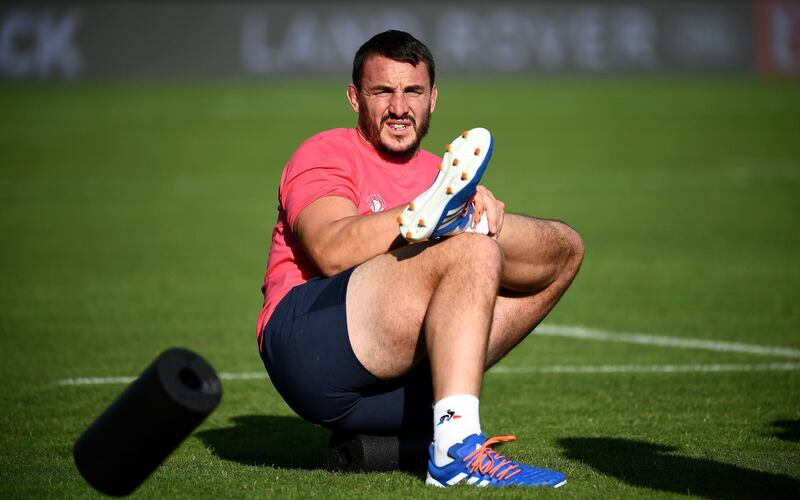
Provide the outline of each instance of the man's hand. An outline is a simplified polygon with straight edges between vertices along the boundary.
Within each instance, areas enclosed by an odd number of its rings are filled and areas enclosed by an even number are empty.
[[[477,224],[485,214],[488,220],[489,236],[495,239],[499,236],[503,223],[505,212],[505,204],[501,201],[496,199],[492,192],[483,185],[478,185],[476,189],[476,193],[473,199],[474,203],[474,222]]]

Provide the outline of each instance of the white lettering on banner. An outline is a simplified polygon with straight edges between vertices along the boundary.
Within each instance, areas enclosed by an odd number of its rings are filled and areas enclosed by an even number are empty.
[[[622,7],[613,19],[611,51],[624,66],[629,66],[650,69],[655,67],[657,60],[655,48],[657,33],[655,21],[652,16],[640,8],[632,7]]]
[[[276,42],[270,38],[269,16],[262,14],[250,14],[242,17],[240,37],[241,62],[246,72],[256,74],[271,74],[301,69],[316,71],[338,70],[349,65],[356,50],[369,36],[387,29],[401,29],[414,33],[420,33],[419,21],[412,15],[404,12],[388,9],[368,18],[338,14],[326,17],[310,11],[300,11],[288,19],[281,39]]]
[[[557,26],[555,22],[544,18],[540,24],[538,39],[531,38],[531,42],[537,54],[539,62],[548,70],[557,70],[563,67],[566,61],[565,51],[560,39]]]
[[[9,12],[0,22],[0,74],[14,78],[40,77],[45,78],[56,75],[72,79],[79,77],[82,65],[82,58],[74,40],[79,24],[80,17],[77,11],[70,11],[59,18],[51,12],[36,14],[30,11],[20,9]]]
[[[487,48],[487,56],[492,62],[495,69],[505,72],[518,71],[524,69],[529,58],[529,38],[533,30],[531,24],[527,18],[521,16],[516,12],[510,9],[503,9],[494,12],[489,16],[488,24],[491,28],[490,35],[492,42]]]
[[[597,8],[581,8],[571,20],[570,25],[570,37],[572,41],[576,64],[579,68],[589,70],[602,70],[608,67],[606,22],[603,9]]]
[[[316,62],[324,68],[325,62],[323,55],[325,45],[319,36],[321,32],[317,16],[307,13],[301,13],[289,24],[284,43],[279,52],[279,60],[288,65],[298,65],[302,67],[314,67]]]
[[[736,58],[739,50],[735,31],[731,29],[732,24],[729,19],[719,13],[709,14],[696,12],[679,17],[675,22],[676,28],[673,38],[673,49],[678,58],[694,61],[696,65],[707,65],[724,66]]]
[[[315,71],[332,71],[349,66],[356,50],[369,36],[389,28],[407,30],[423,40],[430,41],[440,64],[473,72],[489,71],[518,72],[532,66],[552,72],[572,68],[584,71],[602,71],[616,67],[650,69],[657,65],[656,49],[657,31],[653,14],[642,8],[628,6],[612,7],[584,7],[576,10],[532,13],[504,5],[483,16],[479,9],[446,10],[438,15],[432,40],[422,30],[420,21],[413,13],[396,10],[384,10],[371,17],[333,13],[328,17],[305,9],[281,20],[286,26],[271,26],[269,17],[263,13],[251,13],[241,19],[241,60],[245,71],[254,74],[273,74],[301,69]]]
[[[447,59],[449,63],[454,63],[460,67],[480,66],[484,62],[479,58],[483,48],[482,44],[484,37],[482,31],[483,26],[480,19],[475,12],[458,10],[450,12],[446,12],[438,18],[436,46],[439,60]]]
[[[604,71],[614,66],[622,68],[654,68],[657,63],[656,50],[657,32],[655,20],[647,10],[635,7],[587,7],[566,13],[526,15],[512,8],[500,9],[483,18],[477,11],[452,11],[440,16],[436,29],[436,51],[439,58],[468,70],[477,68],[505,72],[519,71],[531,66],[553,71],[567,69],[570,64],[576,69],[586,71]]]
[[[326,46],[333,52],[328,59],[336,62],[352,60],[355,53],[358,48],[371,34],[366,33],[364,28],[352,16],[339,15],[333,17],[326,27],[327,38],[332,42]]]
[[[245,16],[242,21],[240,34],[241,60],[243,67],[247,73],[271,73],[274,71],[272,63],[274,58],[271,48],[267,42],[267,24],[264,18],[256,16]]]
[[[426,40],[422,27],[416,15],[410,13],[404,10],[400,9],[389,8],[389,9],[381,11],[376,15],[368,18],[367,23],[367,36],[371,36],[377,33],[390,29],[403,30],[416,35],[421,39]],[[366,36],[363,40],[359,41],[353,51],[365,41],[366,41]],[[352,54],[348,57],[352,60]]]

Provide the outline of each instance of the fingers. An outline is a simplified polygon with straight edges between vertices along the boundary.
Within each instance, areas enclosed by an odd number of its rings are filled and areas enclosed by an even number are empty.
[[[473,216],[474,223],[477,224],[481,219],[486,209],[481,196],[477,192],[473,198],[474,211]]]
[[[502,229],[505,211],[505,204],[495,198],[492,192],[484,186],[480,185],[476,187],[476,194],[474,198],[475,208],[474,222],[477,224],[485,213],[488,219],[489,235],[496,239]]]

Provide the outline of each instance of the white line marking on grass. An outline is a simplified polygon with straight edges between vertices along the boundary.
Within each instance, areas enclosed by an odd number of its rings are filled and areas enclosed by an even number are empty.
[[[566,326],[542,324],[535,330],[534,334],[578,338],[605,341],[664,346],[680,348],[710,350],[720,352],[728,352],[796,358],[800,358],[800,349],[796,349],[778,346],[768,346],[731,342],[706,340],[635,333],[619,333],[579,326]]]
[[[705,373],[728,372],[775,371],[795,371],[800,370],[800,363],[765,363],[761,364],[699,364],[677,365],[557,365],[531,366],[496,366],[489,370],[489,374],[602,374],[625,373]],[[56,381],[58,385],[71,385],[69,386],[128,384],[136,379],[136,377],[82,377]],[[267,379],[266,373],[254,372],[246,373],[219,373],[219,378],[223,380],[242,380]]]
[[[243,380],[264,379],[268,379],[267,374],[264,370],[264,372],[256,372],[234,373],[220,373],[219,378],[223,380]]]
[[[120,376],[116,377],[83,377],[67,379],[62,379],[56,382],[59,385],[100,385],[123,384],[128,384],[136,379],[138,377],[126,376]]]
[[[117,377],[85,377],[62,379],[56,382],[59,385],[100,385],[123,384],[128,384],[134,381],[138,377],[128,376],[119,376]],[[258,372],[228,373],[224,372],[217,375],[222,380],[242,380],[267,379],[267,372]]]
[[[772,371],[793,371],[800,370],[800,363],[766,363],[762,364],[700,364],[678,365],[589,365],[585,366],[577,365],[525,366],[496,366],[489,370],[489,374],[601,374],[624,373],[694,373],[727,372]]]
[[[615,342],[728,352],[796,358],[800,358],[800,349],[796,349],[778,346],[768,346],[730,342],[664,336],[636,333],[619,333],[579,326],[569,326],[542,324],[535,330],[535,334]],[[490,373],[653,373],[704,372],[788,371],[800,369],[800,363],[770,363],[768,364],[705,364],[683,365],[605,365],[571,366],[567,365],[510,367],[500,366],[493,368]],[[84,377],[58,380],[57,385],[94,385],[129,384],[137,378],[130,376]],[[224,373],[218,374],[221,380],[242,380],[267,379],[266,372]]]

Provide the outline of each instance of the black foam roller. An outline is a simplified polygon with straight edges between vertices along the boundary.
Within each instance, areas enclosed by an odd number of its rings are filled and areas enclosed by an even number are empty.
[[[431,441],[431,436],[425,434],[402,436],[382,436],[358,434],[333,433],[329,441],[327,456],[327,464],[329,469],[343,471],[360,471],[425,470],[428,458],[428,447]]]
[[[86,430],[75,443],[73,454],[77,468],[86,481],[100,492],[115,496],[127,495],[137,488],[198,425],[217,407],[222,395],[221,384],[213,368],[200,356],[186,349],[172,348],[161,353],[142,373]]]

